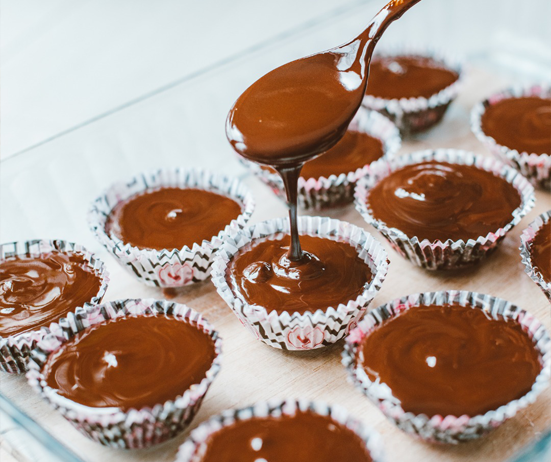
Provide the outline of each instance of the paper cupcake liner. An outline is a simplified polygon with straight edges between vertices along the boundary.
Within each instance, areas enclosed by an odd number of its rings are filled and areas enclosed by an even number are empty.
[[[81,254],[88,263],[88,268],[92,270],[100,280],[100,287],[97,293],[85,306],[90,306],[100,303],[107,289],[109,281],[108,273],[103,262],[81,245],[61,240],[31,240],[0,244],[0,261],[15,256],[38,256],[52,252],[61,253],[74,253]],[[34,330],[6,337],[0,336],[0,369],[5,372],[16,374],[26,373],[31,350],[35,348],[38,342],[45,336],[50,333],[51,327],[44,326]]]
[[[350,416],[344,408],[337,406],[330,406],[321,402],[312,402],[304,400],[272,400],[267,402],[261,402],[248,407],[234,410],[228,410],[204,422],[198,427],[192,431],[189,437],[180,447],[177,455],[176,462],[199,462],[206,443],[210,436],[224,428],[230,426],[238,421],[244,421],[257,418],[288,416],[294,416],[297,411],[310,412],[324,416],[328,416],[335,421],[355,433],[365,444],[366,448],[374,462],[383,462],[382,440],[379,434],[372,430],[365,427],[358,421]],[[346,460],[346,454],[343,454],[343,460]]]
[[[462,291],[443,291],[410,295],[394,300],[371,311],[346,339],[342,361],[348,372],[350,380],[400,429],[430,442],[455,443],[476,439],[502,424],[506,420],[514,416],[518,411],[534,401],[541,391],[547,387],[551,373],[551,340],[546,329],[533,315],[502,299],[472,292]],[[458,304],[473,309],[481,309],[494,319],[518,323],[534,342],[534,346],[541,355],[542,369],[529,392],[525,395],[483,415],[469,416],[437,415],[430,418],[422,413],[418,415],[404,411],[399,400],[394,397],[386,384],[371,381],[362,367],[356,364],[356,356],[363,339],[382,324],[400,313],[413,307],[432,305],[450,304]]]
[[[511,88],[495,94],[474,106],[471,113],[471,129],[479,141],[485,145],[489,151],[504,162],[510,164],[518,170],[535,186],[547,191],[551,191],[551,153],[539,154],[524,152],[519,153],[518,150],[508,148],[497,143],[493,137],[488,136],[483,132],[481,122],[483,115],[488,107],[506,99],[530,96],[535,96],[545,98],[551,98],[551,86],[548,84],[542,84],[529,87],[519,87]]]
[[[373,275],[372,280],[358,297],[344,304],[313,312],[295,313],[268,311],[264,307],[252,306],[236,297],[226,281],[226,270],[229,262],[240,249],[254,240],[271,237],[279,233],[289,233],[289,220],[281,218],[266,221],[228,234],[215,257],[212,272],[212,280],[220,295],[236,315],[242,324],[250,330],[257,339],[273,347],[286,350],[309,350],[323,347],[334,343],[345,336],[349,329],[354,327],[365,313],[369,304],[380,288],[387,274],[389,262],[384,247],[369,234],[360,228],[345,222],[324,217],[300,217],[298,223],[300,234],[323,237],[348,243],[357,249],[358,255],[369,267]]]
[[[219,174],[203,170],[174,168],[139,174],[126,182],[120,182],[113,185],[93,202],[88,215],[89,226],[99,241],[129,273],[146,285],[167,288],[181,287],[206,280],[209,276],[214,252],[219,245],[224,234],[232,230],[243,228],[253,213],[254,203],[252,196],[246,187],[238,180]],[[157,190],[165,187],[180,188],[195,188],[219,193],[237,201],[242,205],[242,213],[209,241],[193,244],[192,248],[185,246],[180,249],[165,249],[161,250],[143,249],[125,243],[115,236],[106,233],[105,228],[106,222],[113,208],[120,202],[145,191]]]
[[[298,205],[305,210],[319,210],[345,204],[353,201],[354,188],[357,181],[368,172],[369,164],[349,173],[316,178],[309,178],[299,177],[298,184]],[[370,111],[364,108],[360,108],[350,125],[349,129],[367,134],[380,140],[383,144],[383,158],[391,159],[397,153],[401,145],[401,141],[399,131],[391,121],[374,111]],[[286,195],[283,182],[279,174],[264,169],[258,164],[239,156],[239,160],[259,178],[272,189],[279,198],[286,201]]]
[[[520,250],[522,262],[525,266],[525,272],[542,290],[551,303],[551,281],[545,281],[541,273],[534,268],[531,255],[531,249],[534,238],[543,225],[548,223],[551,219],[551,210],[550,210],[538,216],[521,234],[521,245],[519,249]]]
[[[144,299],[112,301],[111,302],[78,310],[56,324],[52,324],[51,333],[42,340],[32,354],[27,377],[29,384],[52,406],[56,409],[83,434],[93,440],[107,446],[128,449],[149,447],[169,439],[180,433],[189,425],[199,408],[206,393],[220,369],[221,340],[218,334],[201,315],[184,305],[162,300]],[[116,407],[106,408],[94,408],[83,405],[61,396],[46,383],[42,369],[49,355],[79,333],[90,327],[103,323],[107,320],[129,316],[155,316],[158,315],[175,318],[175,322],[186,322],[193,325],[210,336],[214,343],[216,355],[212,365],[201,382],[193,385],[175,398],[158,404],[151,408],[146,407],[124,411]]]
[[[473,265],[488,256],[505,236],[533,207],[535,200],[533,187],[518,171],[491,157],[478,156],[466,151],[450,149],[420,151],[398,157],[388,162],[378,161],[372,164],[368,175],[358,181],[355,197],[355,206],[367,223],[375,227],[391,244],[398,253],[420,267],[430,270],[439,270],[456,269]],[[476,239],[463,240],[431,241],[427,239],[421,240],[414,236],[410,237],[398,229],[388,227],[386,223],[375,218],[367,203],[368,192],[378,182],[394,171],[406,166],[432,160],[454,164],[471,165],[503,178],[517,189],[521,197],[521,205],[513,211],[513,218],[505,226]]]
[[[458,59],[442,52],[415,46],[402,46],[388,49],[382,52],[378,52],[374,57],[413,56],[418,56],[432,59],[440,64],[442,68],[448,69],[458,74],[458,79],[447,87],[432,95],[428,98],[418,97],[395,99],[386,99],[370,95],[365,95],[362,103],[365,107],[379,112],[394,122],[404,137],[425,130],[437,124],[443,117],[451,102],[458,96],[462,83],[462,64]]]

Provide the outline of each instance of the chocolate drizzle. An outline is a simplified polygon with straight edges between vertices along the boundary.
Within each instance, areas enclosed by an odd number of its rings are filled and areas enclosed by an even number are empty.
[[[106,223],[106,232],[115,236],[124,242],[140,248],[161,250],[166,249],[180,249],[186,246],[191,249],[194,243],[201,245],[204,239],[209,241],[241,214],[241,207],[236,201],[217,193],[198,189],[165,188],[154,191],[149,191],[131,198],[118,204],[111,213]]]
[[[255,417],[251,419],[236,422],[212,434],[207,440],[202,452],[201,462],[256,462],[260,461],[275,462],[334,462],[338,461],[355,462],[371,462],[372,460],[363,441],[353,432],[329,417],[307,412],[298,412],[293,416],[283,415],[279,417]]]
[[[397,315],[366,336],[359,348],[357,360],[372,381],[379,380],[389,386],[405,411],[429,416],[440,415],[468,416],[473,417],[495,409],[525,395],[531,388],[542,368],[539,354],[530,338],[517,323],[492,319],[483,310],[455,305],[432,305],[411,308]]]
[[[47,384],[61,395],[78,403],[92,407],[117,407],[124,411],[133,408],[152,407],[183,394],[191,385],[200,383],[205,377],[215,357],[214,343],[208,335],[187,322],[162,316],[141,316],[115,319],[82,332],[49,356],[43,370]]]
[[[551,221],[549,221],[539,229],[535,237],[531,246],[531,251],[530,251],[534,267],[541,275],[546,282],[551,282]]]
[[[88,263],[82,255],[56,252],[33,257],[17,256],[0,261],[0,336],[4,337],[23,333],[46,326],[88,302],[99,293],[101,280],[88,265]]]
[[[492,173],[473,166],[433,161],[428,161],[406,166],[393,172],[376,184],[368,194],[367,201],[374,217],[403,232],[410,238],[415,236],[420,240],[427,239],[431,241],[461,240],[476,239],[498,230],[513,219],[512,213],[521,203],[521,196],[514,186]]]

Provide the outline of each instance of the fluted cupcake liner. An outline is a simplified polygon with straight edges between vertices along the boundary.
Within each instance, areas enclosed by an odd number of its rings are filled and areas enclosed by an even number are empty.
[[[109,281],[108,273],[103,262],[81,245],[61,240],[30,240],[0,244],[0,261],[16,256],[23,257],[36,257],[50,253],[65,253],[82,255],[88,266],[100,280],[100,287],[97,293],[85,306],[90,306],[100,303],[107,289]],[[0,336],[0,369],[5,372],[16,374],[21,374],[27,371],[27,363],[29,359],[31,350],[35,348],[38,342],[50,333],[51,327],[44,326],[34,330],[6,337]]]
[[[180,447],[177,455],[176,462],[199,462],[204,451],[209,437],[222,429],[230,426],[236,422],[249,420],[255,418],[294,416],[298,411],[309,412],[329,417],[353,432],[365,443],[366,448],[374,462],[383,462],[383,450],[381,436],[374,431],[365,427],[358,421],[350,416],[344,408],[337,406],[330,406],[321,402],[312,402],[305,400],[272,400],[267,402],[262,402],[243,408],[232,410],[227,410],[218,415],[211,418],[192,431],[189,437]],[[346,460],[346,454],[343,454],[343,460]]]
[[[521,245],[519,249],[520,250],[522,262],[525,266],[525,272],[542,290],[551,303],[551,281],[546,281],[543,277],[540,272],[535,269],[532,261],[531,250],[532,244],[536,235],[543,225],[548,223],[551,219],[551,210],[550,210],[538,216],[521,234]]]
[[[498,144],[494,138],[486,135],[483,130],[481,120],[487,108],[501,101],[506,99],[531,96],[535,96],[545,98],[551,98],[551,86],[548,84],[541,84],[528,87],[516,87],[505,90],[495,94],[474,106],[471,113],[471,129],[479,141],[484,144],[491,153],[506,163],[513,166],[518,170],[534,185],[546,191],[551,191],[551,153],[538,154],[520,151]]]
[[[458,79],[450,85],[427,98],[421,97],[415,97],[396,99],[387,99],[370,95],[365,95],[362,104],[366,108],[377,111],[394,122],[402,134],[406,136],[429,129],[441,120],[452,101],[457,97],[462,85],[462,64],[458,59],[446,53],[417,46],[402,46],[388,49],[377,53],[374,57],[413,56],[429,58],[440,64],[442,68],[450,70],[458,74]]]
[[[368,172],[369,164],[350,172],[337,175],[331,175],[327,178],[322,176],[318,178],[309,178],[299,177],[298,184],[298,205],[305,210],[319,210],[345,204],[353,201],[354,188],[357,180]],[[399,131],[390,120],[376,112],[361,107],[349,126],[350,130],[364,133],[380,140],[383,145],[383,158],[391,159],[401,147],[401,141]],[[272,171],[264,169],[256,163],[245,159],[240,156],[240,161],[273,190],[279,198],[286,200],[286,195],[284,185],[280,175]]]
[[[369,304],[379,290],[387,274],[389,262],[384,247],[369,234],[360,228],[345,222],[324,217],[299,217],[298,224],[300,234],[321,237],[348,243],[356,249],[359,257],[367,264],[374,276],[358,297],[343,304],[314,312],[296,313],[269,311],[263,307],[249,305],[235,295],[226,280],[227,265],[239,250],[254,240],[272,237],[280,233],[289,233],[289,220],[281,218],[265,221],[248,227],[240,231],[233,231],[226,236],[214,259],[212,274],[212,280],[220,295],[236,315],[242,324],[252,332],[257,339],[273,347],[286,350],[309,350],[327,346],[341,339],[364,315]]]
[[[149,447],[169,439],[184,431],[196,414],[209,387],[220,370],[221,340],[218,334],[202,316],[187,306],[162,300],[144,299],[129,299],[110,302],[79,310],[51,326],[51,332],[40,341],[36,349],[32,352],[27,378],[30,385],[52,406],[56,409],[76,428],[87,437],[106,446],[129,449]],[[74,336],[88,328],[103,323],[108,320],[129,316],[165,316],[173,318],[175,322],[187,322],[211,337],[214,343],[216,355],[210,368],[200,383],[195,384],[172,399],[151,407],[123,410],[116,407],[104,408],[94,408],[77,403],[58,394],[57,391],[48,386],[42,371],[48,357]]]
[[[523,408],[534,402],[536,398],[548,385],[551,373],[551,340],[545,327],[531,314],[505,300],[490,296],[473,292],[451,290],[447,291],[415,294],[396,299],[369,312],[365,317],[346,339],[342,361],[348,372],[349,378],[384,414],[392,422],[400,429],[428,441],[454,444],[478,438],[500,425]],[[399,400],[394,397],[386,384],[372,381],[362,367],[356,363],[357,353],[363,339],[386,322],[406,310],[436,304],[436,305],[457,304],[470,309],[480,309],[493,319],[518,323],[534,343],[534,348],[541,354],[542,369],[529,392],[522,397],[481,415],[469,416],[437,415],[430,418],[423,414],[416,414],[404,411]],[[501,377],[495,377],[498,382]]]
[[[209,277],[213,254],[219,245],[224,234],[231,230],[243,228],[253,213],[254,203],[252,196],[246,187],[238,180],[224,175],[203,170],[174,168],[164,169],[138,175],[125,182],[116,183],[95,199],[88,214],[89,226],[99,241],[129,273],[146,285],[167,288],[179,287],[203,281]],[[242,207],[242,213],[228,224],[217,236],[213,236],[211,240],[193,244],[192,248],[185,246],[180,249],[143,249],[124,242],[117,237],[106,232],[105,227],[110,213],[117,204],[138,194],[163,188],[196,188],[222,194],[238,202]]]
[[[535,202],[533,186],[516,170],[492,157],[478,156],[466,151],[448,149],[419,151],[398,157],[388,162],[378,161],[372,164],[368,175],[359,180],[355,194],[355,206],[367,223],[375,227],[391,244],[396,251],[416,265],[429,270],[456,269],[473,265],[488,256],[505,236],[532,208]],[[471,165],[499,176],[514,186],[521,196],[521,205],[513,211],[513,218],[505,226],[476,239],[436,241],[420,240],[415,236],[408,236],[398,229],[389,227],[386,223],[374,217],[367,201],[370,189],[389,174],[406,166],[432,160],[452,164]]]

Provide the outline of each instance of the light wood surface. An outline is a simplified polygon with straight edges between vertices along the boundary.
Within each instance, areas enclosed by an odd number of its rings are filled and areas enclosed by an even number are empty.
[[[432,445],[416,440],[396,429],[373,404],[349,383],[341,359],[342,342],[325,349],[308,352],[285,352],[273,349],[261,343],[246,331],[215,291],[211,283],[207,282],[182,290],[175,299],[201,312],[219,331],[224,341],[222,368],[190,428],[194,428],[208,417],[225,409],[238,407],[275,397],[304,398],[342,405],[356,417],[382,434],[388,461],[494,462],[507,460],[524,445],[538,437],[545,428],[551,426],[551,392],[549,388],[529,407],[489,435],[477,441],[456,446]],[[518,250],[520,233],[537,215],[551,208],[551,194],[537,190],[536,206],[506,238],[498,250],[485,262],[473,269],[464,271],[432,273],[413,266],[397,254],[378,233],[366,224],[352,206],[323,213],[364,227],[383,243],[387,249],[391,262],[388,275],[381,290],[369,307],[374,308],[394,298],[415,292],[451,289],[461,289],[486,293],[506,299],[533,313],[551,330],[550,304],[537,286],[524,273]],[[148,450],[123,451],[106,448],[85,438],[45,403],[28,387],[24,378],[1,374],[0,390],[58,439],[70,447],[86,461],[172,461],[187,432],[169,442]],[[474,102],[505,83],[484,72],[472,70],[462,94],[441,125],[428,133],[403,144],[402,153],[424,148],[449,147],[466,149],[488,155],[468,129],[468,113]],[[111,281],[105,300],[133,297],[164,297],[161,290],[142,286],[123,271],[107,254],[102,254],[111,273]],[[254,222],[287,214],[284,205],[257,179],[249,176],[245,180],[252,190],[258,206],[252,218]]]

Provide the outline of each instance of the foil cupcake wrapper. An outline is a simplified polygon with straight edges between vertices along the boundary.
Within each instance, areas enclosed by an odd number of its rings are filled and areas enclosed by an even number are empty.
[[[521,234],[521,245],[519,249],[520,251],[522,262],[525,266],[525,272],[542,290],[551,303],[551,281],[546,281],[543,277],[540,272],[535,269],[532,261],[531,252],[532,243],[536,235],[543,225],[548,223],[551,219],[551,210],[550,210],[538,216]]]
[[[300,234],[323,237],[348,243],[357,249],[358,255],[369,267],[373,275],[372,280],[357,298],[339,306],[313,312],[295,313],[268,311],[263,307],[251,306],[236,297],[226,281],[226,270],[229,262],[238,251],[252,241],[273,236],[279,233],[289,233],[289,223],[287,219],[279,218],[252,225],[240,231],[235,231],[227,235],[215,257],[212,272],[212,280],[219,294],[233,311],[241,322],[259,340],[272,347],[287,350],[309,350],[323,347],[334,343],[345,336],[364,315],[369,304],[379,290],[387,274],[389,262],[385,251],[381,244],[369,234],[360,228],[345,222],[324,217],[300,217],[298,223]]]
[[[61,240],[30,240],[24,241],[7,243],[0,245],[0,261],[15,256],[38,256],[52,252],[61,253],[76,253],[82,255],[88,264],[88,268],[92,270],[101,281],[98,293],[84,306],[92,306],[100,303],[107,289],[110,278],[103,262],[81,245]],[[51,326],[44,326],[31,331],[5,337],[0,336],[0,369],[5,372],[16,374],[26,373],[30,353],[43,338],[51,332]]]
[[[427,441],[454,444],[479,438],[513,416],[521,409],[534,402],[536,398],[548,385],[551,373],[551,340],[545,327],[531,314],[503,299],[477,293],[464,291],[444,291],[415,294],[394,300],[371,311],[358,326],[346,338],[342,361],[348,372],[349,378],[384,414],[392,422],[401,430]],[[459,304],[470,309],[481,309],[493,319],[518,323],[534,342],[534,346],[541,355],[542,369],[529,392],[525,395],[483,415],[469,416],[437,415],[430,418],[423,414],[419,415],[404,411],[398,399],[394,397],[386,384],[371,381],[362,367],[356,364],[356,356],[363,339],[382,324],[405,310],[420,306],[452,304]]]
[[[94,200],[88,213],[88,224],[98,240],[126,270],[141,282],[149,286],[168,288],[180,287],[206,280],[209,276],[214,252],[219,245],[224,234],[231,230],[244,228],[254,210],[254,202],[251,194],[245,186],[238,180],[224,175],[203,170],[174,168],[157,170],[153,172],[140,174],[124,182],[116,183]],[[115,236],[106,233],[105,226],[110,213],[117,204],[137,194],[163,188],[163,187],[203,189],[224,195],[242,204],[242,213],[209,241],[193,244],[192,248],[185,246],[180,249],[165,249],[161,250],[143,249],[125,243]]]
[[[304,400],[272,400],[267,402],[261,402],[245,408],[224,411],[220,414],[211,418],[192,431],[189,437],[180,447],[177,455],[176,462],[199,462],[207,441],[212,434],[239,421],[244,421],[256,418],[272,417],[277,418],[283,415],[288,416],[294,416],[297,411],[310,412],[329,417],[353,432],[363,441],[370,455],[374,462],[380,462],[384,461],[382,439],[378,433],[365,427],[358,421],[350,416],[344,408],[337,406],[330,406],[321,402],[312,402]],[[347,456],[343,454],[343,461]]]
[[[453,71],[459,75],[458,79],[447,87],[432,95],[428,98],[418,97],[395,99],[386,99],[370,95],[365,95],[362,104],[366,108],[377,111],[394,122],[404,137],[412,134],[426,130],[437,124],[443,117],[451,102],[457,97],[462,85],[462,63],[455,57],[441,51],[433,50],[418,46],[402,46],[387,49],[381,52],[376,53],[375,57],[412,56],[419,56],[432,59],[438,63],[444,68]]]
[[[548,84],[541,84],[528,87],[518,87],[510,88],[495,94],[474,106],[471,113],[471,130],[480,142],[485,145],[490,152],[504,162],[514,167],[518,170],[535,186],[547,191],[551,191],[551,153],[539,154],[523,152],[500,145],[493,137],[488,136],[483,132],[481,120],[487,108],[505,99],[531,96],[535,96],[545,98],[551,98],[551,86]]]
[[[367,223],[375,227],[391,244],[396,251],[416,265],[429,270],[443,270],[463,268],[477,263],[488,256],[505,236],[533,207],[535,200],[533,186],[516,170],[491,157],[477,156],[470,152],[451,149],[419,151],[398,157],[388,162],[376,161],[371,167],[368,175],[358,181],[355,194],[355,206]],[[398,229],[389,227],[386,223],[375,218],[367,203],[368,192],[378,182],[394,171],[406,166],[432,160],[454,164],[469,165],[491,172],[495,175],[503,178],[515,187],[521,196],[521,204],[513,213],[511,221],[503,227],[476,239],[439,241],[419,240],[416,236],[410,237]]]
[[[351,172],[326,177],[312,178],[299,177],[298,184],[298,206],[305,210],[320,210],[345,204],[353,201],[355,183],[368,172],[369,163],[361,168]],[[383,144],[383,158],[389,159],[395,156],[401,145],[400,133],[394,124],[388,119],[377,112],[368,110],[361,107],[352,121],[349,128],[355,131],[365,133],[380,140]],[[279,174],[264,169],[258,164],[238,156],[241,163],[251,170],[259,179],[269,186],[278,197],[286,202],[286,195],[283,182]]]
[[[83,308],[52,326],[50,334],[44,337],[32,353],[27,376],[28,383],[53,407],[59,411],[71,424],[87,437],[106,446],[129,449],[149,447],[170,439],[185,430],[197,412],[207,391],[220,369],[221,361],[221,340],[218,334],[202,316],[187,306],[162,300],[144,299],[130,299],[110,302],[92,307]],[[82,405],[60,395],[46,383],[42,370],[48,356],[80,332],[109,320],[129,316],[155,316],[157,315],[172,317],[177,322],[188,322],[210,336],[214,342],[216,355],[212,365],[201,382],[193,385],[182,394],[151,408],[146,407],[124,411],[116,407],[106,408],[95,408]]]

